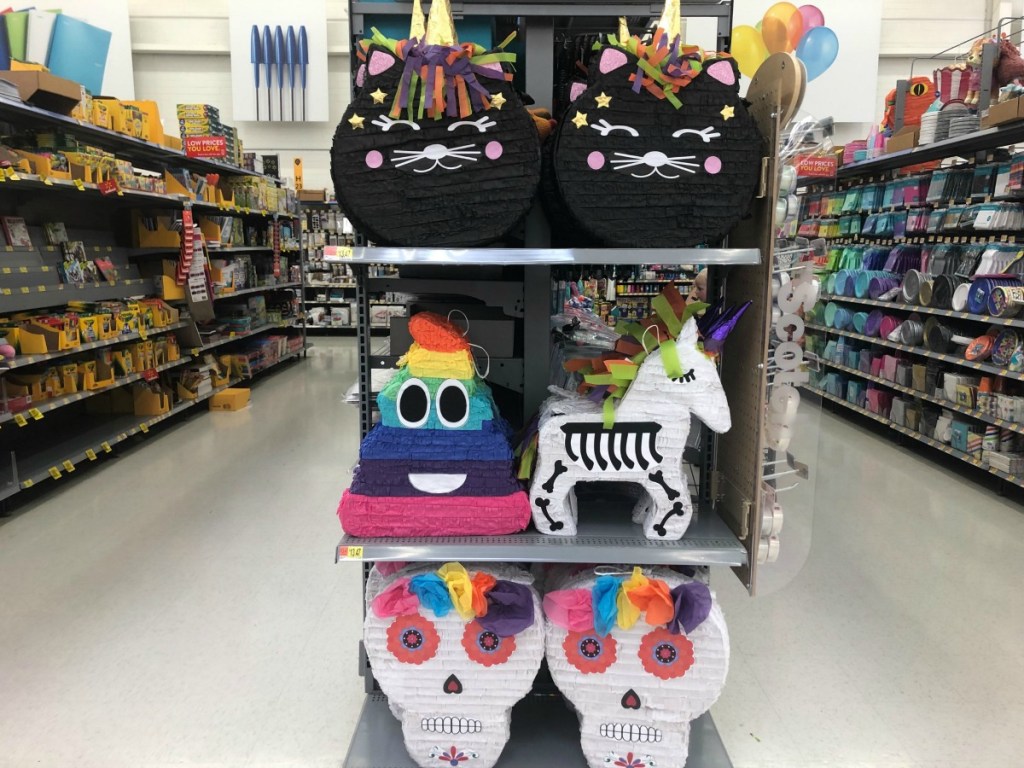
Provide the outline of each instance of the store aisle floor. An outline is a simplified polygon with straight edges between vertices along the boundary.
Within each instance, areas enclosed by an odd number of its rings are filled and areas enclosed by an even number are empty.
[[[267,377],[255,387],[250,410],[199,415],[95,470],[80,473],[0,525],[0,768],[118,768],[131,766],[312,767],[340,766],[363,694],[356,661],[361,619],[358,567],[333,564],[333,547],[341,533],[333,512],[358,445],[357,411],[340,401],[357,370],[353,340],[317,339],[309,360]],[[835,417],[823,414],[816,490],[802,488],[804,506],[789,500],[783,559],[764,580],[762,596],[751,600],[730,572],[715,572],[713,584],[726,611],[733,643],[733,667],[714,717],[737,768],[808,768],[820,766],[1003,767],[1019,763],[1024,717],[1024,603],[1018,592],[1024,560],[1024,515],[1020,509]],[[814,449],[804,429],[803,455]]]

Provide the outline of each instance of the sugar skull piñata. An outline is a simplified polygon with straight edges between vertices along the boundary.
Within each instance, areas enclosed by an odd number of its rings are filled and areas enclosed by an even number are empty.
[[[498,413],[489,388],[477,374],[469,344],[458,327],[439,315],[422,311],[411,318],[408,326],[414,342],[399,364],[399,371],[377,396],[381,419],[361,443],[359,463],[354,472],[351,487],[344,493],[338,511],[345,532],[366,536],[432,536],[512,533],[524,529],[531,518],[528,500],[515,477],[509,427]]]
[[[419,767],[489,768],[496,763],[508,739],[511,707],[530,690],[544,654],[544,629],[539,598],[528,573],[512,566],[494,564],[465,566],[449,562],[438,569],[435,565],[413,566],[387,576],[372,571],[367,583],[368,608],[364,625],[364,641],[372,672],[388,699],[394,715],[401,721],[406,748]]]
[[[448,0],[434,0],[425,28],[420,3],[416,0],[409,40],[391,40],[375,30],[372,39],[362,41],[357,52],[363,63],[357,71],[357,93],[336,129],[332,153],[332,174],[338,201],[357,228],[375,242],[388,245],[469,246],[498,240],[520,221],[530,207],[540,176],[540,139],[533,120],[510,84],[511,75],[504,70],[516,57],[501,46],[491,52],[471,43],[458,44]]]
[[[558,198],[548,198],[550,210],[567,210],[577,228],[604,245],[626,247],[679,247],[718,242],[748,211],[759,176],[763,151],[761,136],[739,93],[739,72],[736,63],[725,54],[705,56],[699,48],[681,45],[678,0],[669,0],[657,29],[648,41],[636,36],[609,35],[609,42],[591,59],[589,86],[572,104],[560,123],[550,161]]]
[[[576,710],[580,720],[582,750],[590,768],[625,766],[629,768],[683,768],[687,760],[690,722],[708,710],[722,692],[728,671],[729,653],[728,631],[720,607],[706,584],[667,569],[634,567],[630,570],[604,566],[562,577],[554,590],[545,593],[546,657],[554,682]]]

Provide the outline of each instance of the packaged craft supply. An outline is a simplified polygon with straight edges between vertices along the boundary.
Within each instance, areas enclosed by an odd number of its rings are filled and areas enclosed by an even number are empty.
[[[420,564],[397,570],[384,563],[376,565],[367,578],[363,642],[373,674],[388,698],[392,713],[401,721],[406,749],[417,765],[427,768],[449,765],[488,768],[496,763],[508,739],[512,706],[530,691],[544,655],[544,625],[540,599],[530,574],[514,566],[502,564]]]
[[[574,707],[580,719],[581,745],[589,768],[615,766],[681,768],[687,763],[690,723],[710,708],[722,691],[728,671],[730,647],[725,619],[713,593],[704,582],[664,568],[599,566],[585,571],[549,573],[544,599],[546,623],[546,658],[554,683]]]

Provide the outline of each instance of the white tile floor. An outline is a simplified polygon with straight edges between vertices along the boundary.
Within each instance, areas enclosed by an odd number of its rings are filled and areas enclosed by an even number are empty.
[[[0,767],[107,768],[146,766],[340,766],[362,697],[355,646],[360,632],[359,577],[356,566],[334,566],[332,550],[341,532],[333,512],[357,448],[356,410],[340,400],[356,373],[352,340],[318,340],[309,360],[272,375],[254,389],[253,406],[245,412],[200,414],[95,471],[83,472],[0,526]],[[730,620],[734,663],[714,717],[737,768],[808,768],[822,766],[1005,767],[1024,763],[1024,598],[1024,514],[1021,509],[827,414],[822,416],[817,490],[790,502],[783,559],[764,580],[762,596],[751,600],[730,572],[717,573],[713,582]]]

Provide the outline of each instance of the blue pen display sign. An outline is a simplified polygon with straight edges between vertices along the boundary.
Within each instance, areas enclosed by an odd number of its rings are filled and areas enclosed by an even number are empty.
[[[233,102],[233,113],[236,120],[267,122],[314,122],[328,120],[326,9],[325,0],[305,0],[301,3],[286,4],[269,0],[231,0],[229,8]]]

